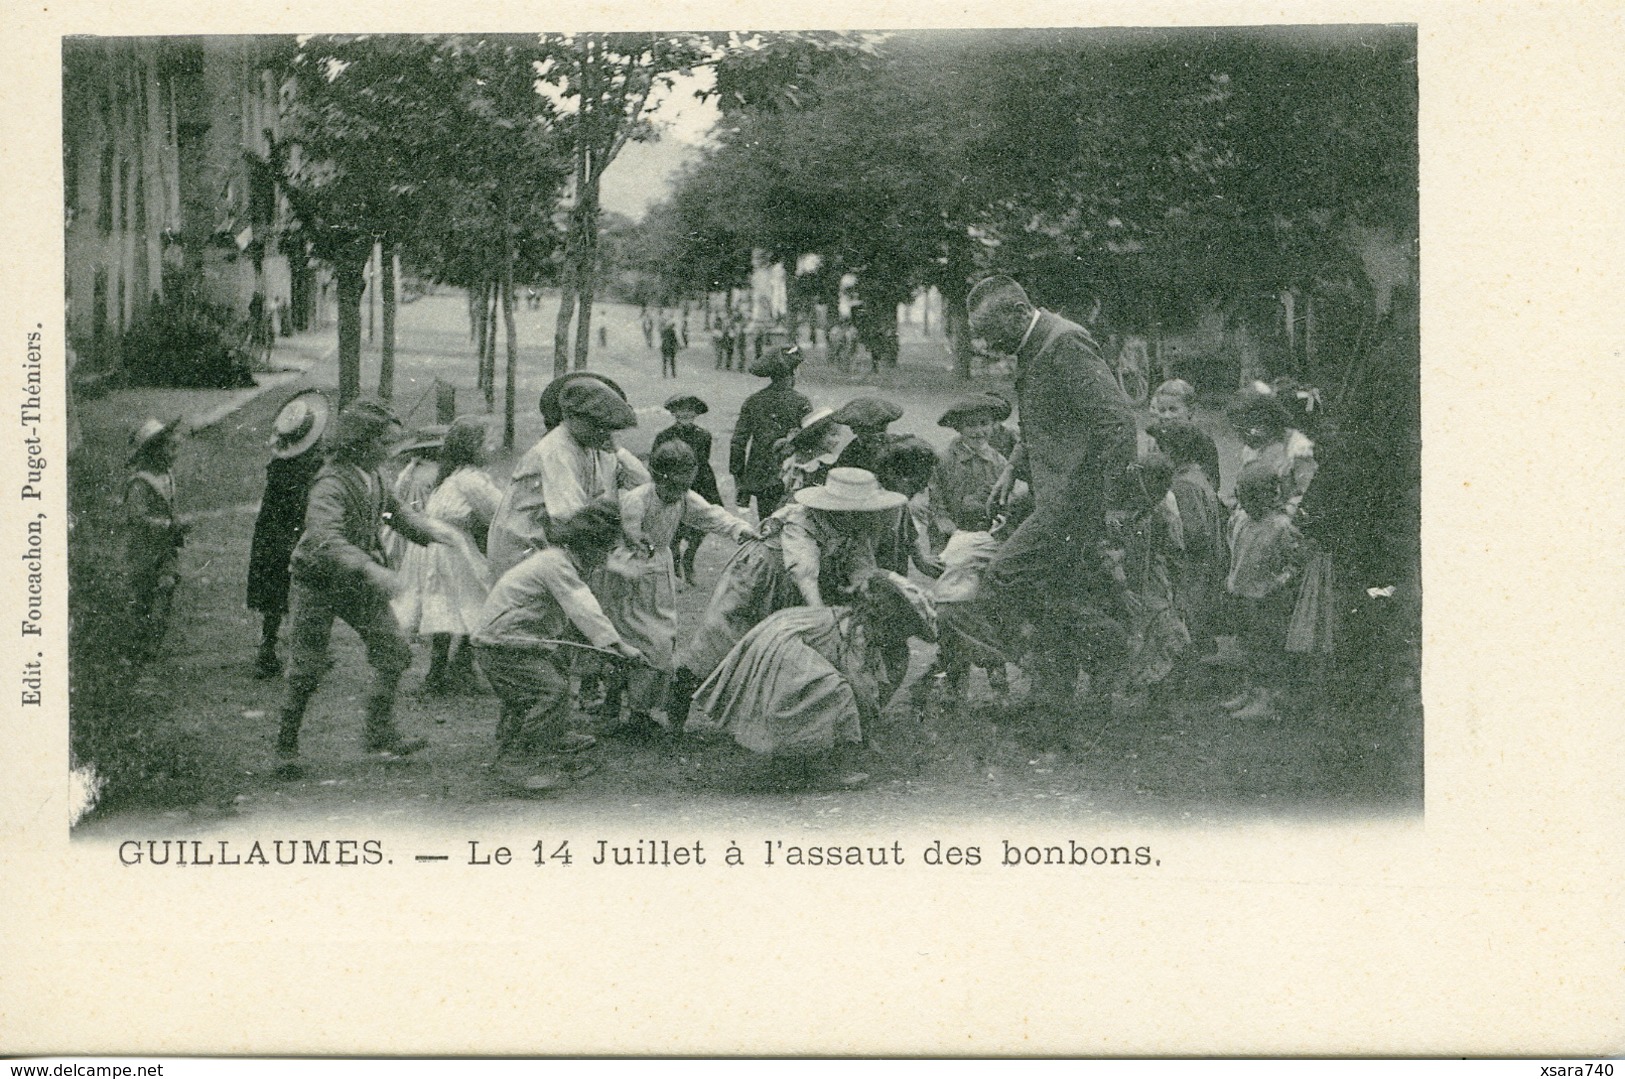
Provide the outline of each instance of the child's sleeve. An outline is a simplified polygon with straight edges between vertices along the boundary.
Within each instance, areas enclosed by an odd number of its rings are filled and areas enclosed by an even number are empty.
[[[683,525],[698,528],[714,534],[726,535],[736,540],[742,540],[756,534],[755,530],[744,520],[721,508],[713,505],[692,489],[686,494],[683,515]]]
[[[818,581],[821,565],[821,552],[816,541],[807,529],[803,521],[793,516],[785,518],[780,538],[783,559],[786,570],[800,592],[806,605],[812,607],[824,607]]]
[[[588,642],[600,648],[608,647],[620,641],[620,637],[590,589],[581,578],[567,557],[560,552],[558,558],[550,558],[546,564],[543,581],[570,621]]]

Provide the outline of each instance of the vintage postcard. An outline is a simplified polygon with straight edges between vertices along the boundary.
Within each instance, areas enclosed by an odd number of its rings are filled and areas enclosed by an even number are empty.
[[[120,9],[87,1],[8,14],[5,331],[16,363],[7,498],[4,905],[0,1052],[181,1055],[520,1055],[1609,1056],[1622,1050],[1616,505],[1611,478],[1617,339],[1619,17],[1599,6],[1146,4],[533,10],[521,5]]]

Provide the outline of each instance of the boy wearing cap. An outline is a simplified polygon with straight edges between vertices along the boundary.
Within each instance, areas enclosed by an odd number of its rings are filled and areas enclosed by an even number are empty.
[[[277,415],[263,496],[253,532],[247,587],[247,607],[260,613],[262,620],[262,640],[255,666],[256,677],[263,679],[281,674],[282,664],[276,652],[277,636],[289,607],[290,557],[302,532],[309,493],[324,457],[320,444],[329,418],[328,400],[317,391],[306,391],[290,399]]]
[[[533,550],[548,545],[549,530],[564,523],[596,499],[649,482],[649,472],[635,456],[614,444],[612,432],[636,426],[637,418],[630,406],[611,386],[594,377],[569,378],[556,395],[562,421],[521,457],[490,529],[487,552],[493,577],[499,577]]]
[[[632,661],[642,661],[642,653],[621,638],[583,578],[599,565],[622,531],[614,505],[598,500],[552,531],[557,544],[536,550],[500,578],[485,601],[472,638],[481,666],[502,704],[497,731],[497,777],[528,790],[548,790],[568,783],[558,759],[594,746],[593,736],[570,730],[570,643],[583,644]]]
[[[774,353],[757,359],[749,365],[750,373],[771,379],[770,385],[752,395],[743,402],[731,441],[729,470],[736,484],[736,505],[743,510],[754,496],[759,520],[764,520],[782,505],[786,496],[779,472],[778,440],[798,429],[801,418],[812,409],[811,401],[794,389],[794,371],[803,359],[799,346],[789,345]]]
[[[392,717],[395,689],[411,658],[409,646],[391,610],[390,599],[399,586],[397,575],[386,565],[379,532],[383,523],[415,543],[456,542],[454,529],[427,518],[396,500],[378,472],[398,420],[382,402],[362,397],[345,408],[335,424],[332,456],[317,474],[310,493],[303,532],[293,550],[291,656],[286,700],[281,711],[278,744],[279,776],[298,778],[298,739],[306,707],[329,665],[328,648],[334,618],[342,619],[362,638],[375,676],[365,709],[365,749],[391,758],[408,755],[426,746],[425,740],[403,738]]]
[[[940,549],[948,537],[960,530],[985,531],[991,522],[989,504],[994,485],[1008,463],[1006,457],[990,444],[989,440],[997,421],[1000,401],[989,397],[974,397],[958,401],[939,418],[938,425],[958,431],[941,457],[929,488],[933,549]]]
[[[189,528],[189,522],[177,514],[173,467],[176,441],[181,422],[180,417],[166,424],[149,417],[133,435],[129,462],[134,470],[125,486],[124,503],[126,534],[125,554],[131,609],[140,632],[135,646],[143,659],[157,652],[168,626],[169,611],[178,582],[179,552]]]
[[[719,507],[723,505],[716,477],[710,461],[712,438],[710,432],[698,426],[694,420],[709,411],[707,403],[697,395],[674,395],[663,406],[674,418],[673,424],[657,434],[651,446],[651,455],[667,442],[676,440],[685,444],[693,451],[697,466],[692,489],[710,504]],[[679,528],[672,542],[671,549],[679,574],[690,585],[694,584],[694,564],[705,532],[684,525]]]

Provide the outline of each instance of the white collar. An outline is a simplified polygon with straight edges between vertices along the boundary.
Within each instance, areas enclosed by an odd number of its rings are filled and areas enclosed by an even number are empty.
[[[1018,354],[1030,338],[1039,320],[1041,311],[1035,307],[1032,318],[1014,351]]]

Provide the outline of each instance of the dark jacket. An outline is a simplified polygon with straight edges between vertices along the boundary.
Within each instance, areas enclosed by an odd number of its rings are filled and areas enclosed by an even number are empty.
[[[1045,310],[1017,354],[1016,389],[1021,420],[1021,436],[1035,501],[1034,515],[1065,523],[1065,530],[1081,539],[1095,540],[1103,534],[1109,487],[1134,458],[1137,428],[1131,404],[1119,386],[1086,329]]]
[[[781,491],[780,458],[774,446],[777,441],[798,428],[801,418],[811,411],[811,401],[790,386],[773,384],[752,395],[742,404],[737,424],[730,443],[730,474],[736,479],[737,495],[740,501],[756,493]]]
[[[293,458],[272,458],[267,467],[265,487],[253,534],[247,585],[247,606],[252,610],[274,613],[287,612],[290,575],[290,557],[303,531],[309,492],[324,459],[318,448],[314,447]]]
[[[651,447],[651,453],[666,442],[675,440],[684,442],[693,450],[698,464],[698,469],[692,489],[713,505],[721,505],[721,497],[716,477],[710,461],[712,446],[712,436],[710,432],[694,424],[673,425],[656,434]]]
[[[380,541],[380,527],[386,523],[403,537],[422,546],[432,542],[425,517],[398,501],[375,469],[369,473],[348,462],[328,461],[317,474],[309,495],[303,533],[295,546],[292,559],[292,575],[295,580],[335,592],[364,592],[386,589],[391,576]]]

